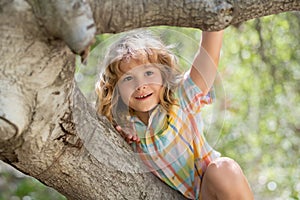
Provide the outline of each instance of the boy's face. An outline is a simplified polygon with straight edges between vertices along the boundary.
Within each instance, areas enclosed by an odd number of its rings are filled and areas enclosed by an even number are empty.
[[[119,78],[117,85],[123,102],[135,111],[137,115],[147,112],[154,108],[160,101],[159,97],[163,82],[161,73],[159,69],[148,61],[147,59],[141,60],[131,58],[128,62],[121,62],[120,67],[121,71],[125,73]]]

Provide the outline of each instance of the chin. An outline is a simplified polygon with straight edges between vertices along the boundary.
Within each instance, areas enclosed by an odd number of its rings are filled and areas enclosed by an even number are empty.
[[[148,112],[154,109],[158,104],[155,105],[146,107],[145,109],[145,107],[141,109],[136,109],[136,111],[141,112]]]

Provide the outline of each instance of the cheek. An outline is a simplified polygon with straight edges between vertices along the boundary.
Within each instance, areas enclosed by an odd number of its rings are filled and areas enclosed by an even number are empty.
[[[119,94],[121,98],[126,105],[129,105],[129,101],[131,94],[132,96],[133,91],[129,88],[124,86],[125,85],[120,85],[119,87],[118,85]]]
[[[157,75],[152,77],[148,80],[148,84],[157,85],[158,86],[162,86],[163,84],[162,76],[160,74],[159,76]]]

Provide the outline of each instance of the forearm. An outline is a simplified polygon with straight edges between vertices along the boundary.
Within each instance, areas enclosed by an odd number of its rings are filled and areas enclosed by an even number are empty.
[[[221,31],[215,32],[207,32],[203,31],[202,34],[201,48],[203,48],[213,61],[215,65],[215,67],[217,67],[219,62],[220,52],[222,46],[223,34],[224,31],[222,29]]]
[[[191,77],[192,79],[195,83],[203,92],[203,93],[207,93],[211,87],[214,81],[217,70],[218,63],[219,63],[220,52],[222,44],[223,35],[223,31],[219,31],[217,32],[202,32],[202,39],[201,44],[199,50],[196,55],[192,66],[191,73]]]

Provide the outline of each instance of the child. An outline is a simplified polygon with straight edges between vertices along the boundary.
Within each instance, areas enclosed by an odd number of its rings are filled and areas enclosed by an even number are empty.
[[[203,105],[211,102],[209,92],[215,78],[221,46],[223,31],[217,32],[203,32],[202,37],[201,47],[196,55],[190,70],[183,76],[179,73],[176,58],[162,42],[148,31],[135,31],[127,34],[111,46],[106,58],[105,70],[96,86],[98,97],[97,109],[99,114],[107,117],[116,127],[128,143],[133,144],[135,150],[140,156],[143,161],[156,176],[189,199],[220,199],[225,200],[244,199],[254,199],[246,179],[238,164],[229,158],[220,157],[219,153],[212,149],[204,138],[201,111]]]

